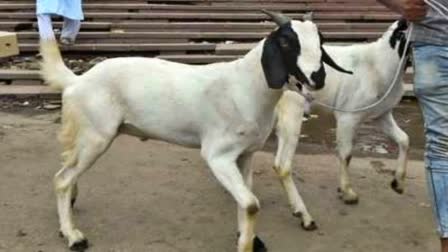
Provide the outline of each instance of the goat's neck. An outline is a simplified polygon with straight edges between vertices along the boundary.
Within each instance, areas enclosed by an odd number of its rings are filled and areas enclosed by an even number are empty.
[[[260,106],[268,106],[274,107],[277,103],[281,96],[284,90],[278,89],[280,90],[273,89],[268,86],[261,63],[262,53],[264,41],[261,41],[257,46],[247,53],[244,57],[239,60],[235,62],[236,66],[247,74],[250,81],[251,94],[257,99]]]

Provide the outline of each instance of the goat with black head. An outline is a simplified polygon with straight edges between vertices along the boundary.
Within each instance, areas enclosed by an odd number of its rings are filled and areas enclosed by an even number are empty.
[[[105,152],[117,135],[127,134],[144,139],[152,138],[190,147],[200,148],[202,156],[216,177],[235,199],[238,205],[239,252],[266,251],[265,245],[255,235],[255,220],[261,204],[251,190],[252,173],[250,163],[254,152],[261,149],[272,130],[275,120],[274,109],[283,92],[282,86],[296,88],[295,84],[287,86],[289,75],[313,89],[324,86],[325,77],[322,71],[323,61],[334,66],[334,62],[322,56],[322,49],[316,25],[311,22],[288,21],[283,15],[268,13],[279,25],[278,29],[242,58],[232,62],[195,66],[177,63],[155,58],[127,57],[104,60],[79,77],[65,66],[55,41],[41,41],[42,75],[48,84],[63,91],[63,121],[60,139],[64,147],[64,165],[54,178],[61,232],[72,249],[82,251],[89,245],[84,235],[73,222],[70,202],[74,202],[77,179]]]
[[[305,85],[314,91],[323,88],[325,83],[326,75],[325,69],[322,63],[315,59],[321,59],[325,63],[339,71],[350,74],[353,73],[343,69],[335,63],[322,46],[323,42],[323,38],[316,25],[309,20],[304,20],[304,22],[294,21],[283,15],[274,13],[267,11],[263,11],[269,15],[278,26],[278,29],[270,34],[266,39],[263,47],[262,62],[263,67],[269,87],[276,89],[280,88],[288,81],[290,76],[295,77],[299,89],[301,89],[301,85]]]
[[[341,65],[354,71],[353,75],[343,74],[327,67],[328,80],[324,88],[311,93],[316,102],[326,104],[338,109],[333,112],[336,119],[336,128],[337,150],[340,163],[340,185],[338,190],[340,198],[347,204],[354,204],[358,202],[358,196],[351,184],[349,174],[349,168],[356,131],[362,123],[369,121],[397,143],[399,151],[395,173],[390,187],[397,193],[403,194],[406,174],[409,145],[409,137],[397,124],[392,114],[392,110],[401,100],[404,90],[402,79],[405,66],[401,64],[409,52],[405,51],[407,40],[405,34],[408,27],[405,20],[400,20],[393,23],[381,37],[374,42],[356,44],[344,46],[325,46],[326,51],[333,57],[337,58]],[[314,222],[291,177],[293,162],[304,111],[304,98],[295,93],[286,91],[277,105],[276,113],[278,119],[276,129],[278,144],[274,167],[279,175],[286,192],[294,214],[301,217],[304,228],[309,230]]]

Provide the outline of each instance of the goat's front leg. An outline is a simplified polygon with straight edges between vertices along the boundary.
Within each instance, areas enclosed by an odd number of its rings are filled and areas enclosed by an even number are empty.
[[[242,220],[244,220],[240,225],[240,233],[238,241],[238,252],[263,252],[267,250],[264,246],[258,247],[254,247],[256,217],[260,207],[258,200],[248,187],[245,182],[237,166],[236,161],[239,155],[232,155],[220,153],[221,154],[207,155],[208,154],[203,155],[212,171],[216,177],[237,202],[238,206],[244,214]]]
[[[358,204],[358,196],[352,188],[349,176],[348,169],[352,156],[353,143],[355,132],[360,121],[358,118],[350,114],[346,114],[348,115],[343,115],[337,118],[337,126],[336,135],[337,141],[338,155],[340,163],[340,187],[337,189],[340,194],[340,198],[347,204]]]
[[[301,129],[303,113],[298,115],[292,115],[289,117],[289,122],[279,117],[276,128],[276,132],[278,143],[277,152],[275,158],[274,168],[287,195],[288,200],[293,212],[293,216],[297,217],[302,219],[301,225],[304,230],[311,231],[317,229],[317,225],[308,211],[304,202],[293,180],[292,173],[292,162],[294,158],[296,149],[299,139]],[[288,118],[282,118],[287,120]]]
[[[392,112],[388,112],[379,118],[376,122],[381,128],[384,133],[397,143],[399,147],[399,153],[397,161],[397,167],[393,181],[391,183],[391,188],[396,192],[400,194],[404,193],[404,185],[407,167],[408,154],[409,148],[409,137],[397,124],[392,114]]]

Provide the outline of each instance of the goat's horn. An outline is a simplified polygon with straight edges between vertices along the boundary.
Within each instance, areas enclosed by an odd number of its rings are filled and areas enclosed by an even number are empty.
[[[313,12],[309,12],[303,15],[303,20],[306,21],[312,21],[313,19],[313,15],[314,13]]]
[[[280,13],[276,13],[266,10],[263,9],[262,12],[269,16],[278,26],[281,26],[291,21],[292,20],[288,17]]]

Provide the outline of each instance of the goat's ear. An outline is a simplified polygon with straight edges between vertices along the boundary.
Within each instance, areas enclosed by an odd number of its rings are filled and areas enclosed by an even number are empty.
[[[338,65],[334,61],[326,51],[323,47],[321,47],[322,53],[322,61],[336,70],[340,72],[342,72],[348,74],[353,74],[353,72],[351,71],[346,70]]]
[[[407,28],[408,30],[408,21],[406,19],[402,18],[401,17],[398,21],[397,28],[397,30],[402,31],[406,30]]]
[[[400,59],[404,54],[407,55],[409,51],[405,52],[404,53],[404,48],[406,44],[406,36],[404,32],[408,27],[408,22],[404,19],[402,18],[396,22],[397,26],[390,36],[389,43],[392,49],[396,49],[397,44],[399,44],[398,52]]]
[[[285,83],[287,82],[288,78],[288,72],[285,65],[281,49],[279,43],[275,39],[275,37],[271,35],[267,37],[263,46],[262,56],[261,60],[263,71],[269,87],[273,89],[278,89],[282,88]]]
[[[321,45],[322,57],[322,61],[336,70],[341,72],[349,74],[353,74],[353,72],[344,69],[335,63],[334,61],[326,51],[323,46],[322,44],[325,42],[325,39],[322,33],[320,31],[318,32]]]

